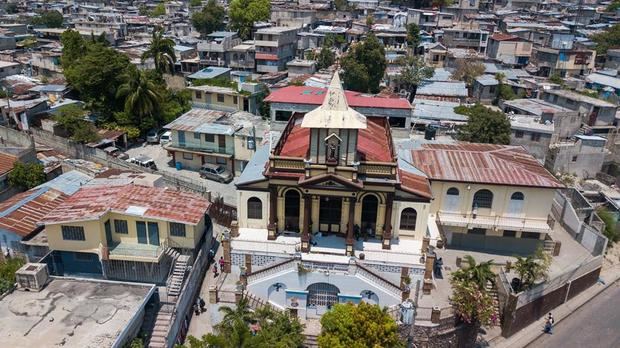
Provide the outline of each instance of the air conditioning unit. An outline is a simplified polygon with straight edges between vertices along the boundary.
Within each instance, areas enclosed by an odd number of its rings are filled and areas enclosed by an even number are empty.
[[[40,291],[45,286],[49,279],[49,275],[47,265],[43,263],[28,263],[23,266],[15,273],[18,289],[26,291]]]

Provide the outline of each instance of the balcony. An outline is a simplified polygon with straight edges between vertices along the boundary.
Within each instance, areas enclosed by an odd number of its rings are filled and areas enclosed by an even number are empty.
[[[157,245],[134,243],[126,243],[122,242],[113,244],[107,247],[101,245],[101,254],[103,260],[122,260],[133,261],[154,262],[158,262],[161,256],[167,248],[167,244],[164,240],[161,245],[157,246]]]
[[[545,233],[549,233],[550,229],[546,219],[533,219],[517,217],[501,216],[492,216],[476,214],[466,214],[447,212],[438,212],[438,223],[444,226],[466,227],[468,229],[476,228],[495,229],[534,232]]]

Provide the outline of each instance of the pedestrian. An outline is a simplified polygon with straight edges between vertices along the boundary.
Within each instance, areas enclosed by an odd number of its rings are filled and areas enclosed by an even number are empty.
[[[195,303],[193,306],[194,312],[196,316],[200,315],[200,311],[198,306]]]
[[[219,274],[218,273],[217,265],[214,265],[213,269],[214,277],[215,278],[217,278]]]
[[[205,312],[206,310],[205,306],[206,304],[202,297],[199,296],[198,298],[199,300],[199,304],[201,312]]]
[[[549,313],[547,318],[546,320],[544,332],[549,334],[553,334],[553,330],[554,320],[552,313]]]
[[[225,262],[223,257],[222,255],[219,259],[220,272],[224,273],[224,266]]]

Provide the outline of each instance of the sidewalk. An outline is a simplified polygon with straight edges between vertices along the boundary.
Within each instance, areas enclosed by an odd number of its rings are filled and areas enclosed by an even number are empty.
[[[620,265],[616,265],[602,270],[600,278],[604,283],[599,282],[595,284],[570,300],[554,309],[552,312],[554,316],[556,324],[568,317],[574,312],[587,303],[608,287],[620,279]],[[524,347],[528,345],[539,337],[543,335],[542,329],[544,324],[544,317],[537,321],[508,338],[499,336],[489,341],[490,346],[500,348],[507,348]]]

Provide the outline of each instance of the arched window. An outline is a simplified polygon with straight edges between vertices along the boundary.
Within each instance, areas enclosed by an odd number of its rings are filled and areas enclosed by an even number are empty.
[[[447,195],[454,196],[458,196],[459,194],[459,190],[457,188],[453,187],[447,190]]]
[[[417,211],[415,209],[411,208],[405,208],[401,213],[400,225],[400,229],[405,230],[415,230],[416,226],[417,215]]]
[[[508,211],[507,213],[511,215],[517,216],[521,215],[523,211],[524,199],[524,194],[521,192],[514,192],[511,196],[508,207]]]
[[[492,206],[493,196],[492,192],[486,189],[483,189],[476,192],[473,199],[472,206],[474,208],[491,208]]]
[[[520,192],[516,192],[512,194],[510,199],[512,200],[516,200],[523,201],[524,199],[524,194]]]
[[[252,197],[248,199],[247,204],[247,213],[248,219],[262,219],[262,202],[259,198],[255,197]]]

